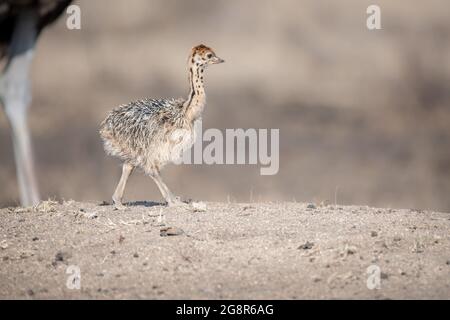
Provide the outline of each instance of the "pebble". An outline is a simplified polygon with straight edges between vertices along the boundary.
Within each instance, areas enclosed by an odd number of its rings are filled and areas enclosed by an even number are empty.
[[[183,234],[184,232],[182,229],[174,227],[165,227],[160,229],[160,236],[164,237],[169,236],[175,236]]]
[[[6,241],[7,240],[4,240],[0,242],[0,248],[4,250],[5,249],[7,249],[9,245],[8,244]]]
[[[206,212],[207,208],[206,204],[203,202],[193,202],[192,205],[194,209],[194,212]]]
[[[62,251],[58,251],[55,256],[55,262],[60,262],[67,261],[71,256],[72,255],[68,252]]]
[[[312,242],[307,241],[307,242],[299,246],[297,249],[306,250],[307,250],[311,249],[314,245],[314,243]]]

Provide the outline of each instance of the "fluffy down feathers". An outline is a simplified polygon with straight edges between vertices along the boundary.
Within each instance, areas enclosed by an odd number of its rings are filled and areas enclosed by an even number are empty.
[[[155,167],[160,168],[167,163],[178,160],[181,155],[181,151],[191,146],[194,139],[193,125],[184,118],[183,99],[144,99],[121,106],[113,110],[101,124],[100,133],[107,153],[135,166],[142,168],[150,174]]]

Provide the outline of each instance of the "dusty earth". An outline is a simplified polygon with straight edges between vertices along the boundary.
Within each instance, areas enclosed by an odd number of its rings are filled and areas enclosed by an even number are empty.
[[[412,210],[381,209],[356,206],[319,205],[296,203],[205,203],[206,207],[167,208],[157,203],[140,202],[130,203],[126,211],[118,211],[108,204],[46,201],[33,208],[6,208],[0,210],[0,298],[44,299],[49,298],[77,299],[81,298],[220,299],[253,299],[356,298],[382,299],[425,298],[450,298],[450,214]],[[81,275],[80,289],[68,289],[67,284],[73,280],[78,267]],[[377,274],[380,278],[379,289],[368,289],[377,284]]]

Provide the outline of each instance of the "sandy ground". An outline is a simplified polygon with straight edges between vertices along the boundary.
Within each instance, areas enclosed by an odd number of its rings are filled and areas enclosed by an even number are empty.
[[[159,204],[144,202],[131,203],[126,211],[117,211],[107,204],[69,202],[59,203],[46,201],[34,208],[6,208],[0,210],[0,298],[44,299],[49,298],[77,299],[81,298],[220,299],[272,299],[337,298],[399,299],[408,298],[450,298],[450,214],[412,210],[379,209],[355,206],[349,207],[295,203],[206,203],[206,208],[167,208]],[[81,276],[80,289],[68,289],[67,284],[71,271],[79,268]],[[370,265],[380,272],[380,289],[367,289],[378,273],[367,274]]]

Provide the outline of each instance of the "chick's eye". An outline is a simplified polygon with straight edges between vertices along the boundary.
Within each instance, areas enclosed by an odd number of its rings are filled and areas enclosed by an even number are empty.
[[[212,58],[213,54],[212,56],[212,53],[209,53],[205,56],[209,59]]]

